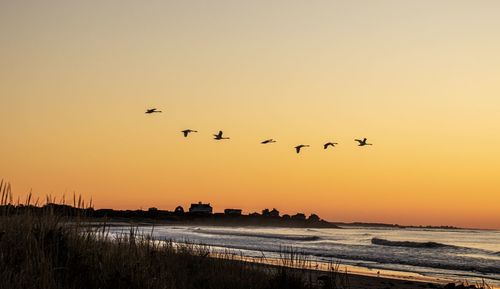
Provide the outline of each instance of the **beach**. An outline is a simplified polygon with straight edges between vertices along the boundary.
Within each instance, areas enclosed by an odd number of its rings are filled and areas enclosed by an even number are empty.
[[[396,233],[408,240],[413,235],[413,240],[396,241],[394,228],[348,228],[329,229],[249,227],[177,226],[150,223],[112,222],[105,220],[88,219],[84,216],[66,216],[54,214],[50,207],[39,210],[21,210],[13,206],[1,206],[0,225],[0,288],[76,288],[218,288],[304,289],[309,288],[366,289],[455,288],[456,283],[460,289],[474,285],[478,288],[492,288],[497,286],[493,274],[488,275],[485,271],[445,270],[441,268],[431,268],[433,262],[411,267],[403,265],[414,260],[408,257],[411,252],[424,256],[419,262],[432,254],[438,257],[444,254],[454,262],[461,261],[452,255],[458,250],[463,254],[466,250],[456,244],[439,244],[439,233],[425,231],[420,233],[435,236],[433,241],[419,242],[415,240],[418,230],[405,231]],[[496,241],[490,239],[496,232],[474,232],[475,241],[481,233],[492,243],[482,245],[483,249],[475,248],[485,254],[489,252],[486,248],[491,245],[496,246]],[[454,234],[469,234],[473,232],[455,230]],[[377,257],[378,262],[371,261],[361,256]],[[379,256],[392,257],[393,261],[389,263]],[[380,238],[373,243],[373,232]],[[478,279],[479,273],[490,278]],[[447,231],[448,242],[453,240]],[[354,236],[364,236],[360,240]]]
[[[386,278],[403,282],[435,283],[444,284],[452,282],[460,283],[466,281],[473,284],[484,281],[493,286],[500,286],[500,258],[497,254],[500,242],[500,235],[499,231],[468,229],[445,229],[365,227],[347,227],[336,229],[280,228],[254,227],[221,227],[207,226],[159,225],[153,226],[144,224],[136,227],[137,232],[149,235],[156,240],[170,240],[176,242],[189,242],[209,246],[213,252],[227,252],[243,260],[259,263],[328,271],[332,264],[338,265],[338,270],[373,281]],[[127,227],[116,226],[109,229],[113,233],[127,232]],[[292,254],[295,258],[294,262],[290,262]]]
[[[311,283],[320,288],[325,285],[325,280],[330,280],[326,283],[332,285],[335,283],[336,288],[364,289],[389,288],[399,289],[424,288],[441,288],[451,283],[473,285],[464,281],[430,277],[412,273],[382,270],[372,270],[356,267],[337,264],[318,263],[310,264],[299,263],[294,265],[289,262],[282,259],[271,259],[263,260],[260,258],[247,258],[235,255],[234,258],[241,261],[248,262],[272,271],[280,270],[283,266],[291,269],[308,283]]]

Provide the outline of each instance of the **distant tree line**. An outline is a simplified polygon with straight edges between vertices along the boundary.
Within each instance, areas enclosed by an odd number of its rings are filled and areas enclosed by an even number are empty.
[[[240,210],[230,209],[223,213],[216,213],[210,214],[186,212],[179,206],[174,211],[160,210],[153,207],[146,210],[125,210],[82,208],[61,204],[50,203],[42,206],[24,205],[6,205],[0,206],[0,210],[4,213],[11,214],[19,214],[27,212],[34,214],[39,214],[48,212],[59,215],[73,217],[79,216],[99,219],[106,218],[111,221],[142,221],[146,222],[155,221],[178,223],[217,225],[260,226],[301,227],[336,228],[336,225],[327,221],[323,220],[316,214],[312,214],[308,217],[302,213],[298,213],[292,216],[287,214],[280,216],[279,211],[275,209],[265,209],[260,213],[255,212],[247,215],[242,215]]]

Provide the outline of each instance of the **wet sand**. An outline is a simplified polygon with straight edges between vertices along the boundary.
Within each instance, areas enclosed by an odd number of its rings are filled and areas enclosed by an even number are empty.
[[[317,269],[306,269],[292,268],[292,272],[302,275],[305,282],[312,284],[318,288],[356,289],[416,289],[433,288],[437,289],[444,288],[448,283],[462,284],[461,280],[454,280],[434,278],[425,276],[412,274],[405,276],[401,274],[398,276],[387,274],[377,274],[378,270],[372,270],[375,272],[366,274],[353,272],[348,270],[346,273],[344,266],[339,266],[344,269],[336,272],[328,271],[324,271]],[[272,265],[260,264],[258,265],[265,266],[271,270],[279,270],[278,265]],[[489,287],[493,289],[494,287]]]
[[[435,288],[441,288],[450,283],[460,284],[465,280],[456,280],[426,276],[416,273],[373,269],[337,264],[332,264],[299,260],[292,261],[283,259],[275,259],[251,257],[246,257],[239,255],[233,255],[232,259],[236,261],[243,261],[248,262],[258,267],[262,266],[263,269],[272,271],[279,270],[282,266],[290,268],[293,273],[302,275],[302,277],[307,283],[315,285],[322,289],[325,282],[330,282],[330,284],[326,284],[326,288],[353,289],[412,289]],[[217,258],[217,254],[211,257]],[[335,285],[331,284],[335,281]]]

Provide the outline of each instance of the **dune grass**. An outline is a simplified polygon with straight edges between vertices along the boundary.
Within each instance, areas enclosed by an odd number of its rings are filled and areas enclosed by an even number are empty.
[[[156,288],[180,288],[184,289],[195,288],[233,289],[244,288],[312,288],[312,284],[307,284],[297,272],[288,268],[263,266],[235,259],[233,254],[221,253],[214,257],[208,246],[190,244],[175,244],[169,241],[157,241],[145,236],[137,235],[132,228],[129,233],[119,236],[110,236],[104,223],[87,227],[85,216],[59,216],[49,209],[33,212],[25,208],[30,206],[28,198],[25,204],[12,205],[12,196],[9,186],[2,182],[0,186],[0,288],[12,289],[23,288],[51,289],[66,288],[70,289],[115,288]],[[21,206],[24,210],[17,210]]]
[[[54,215],[13,215],[0,218],[1,237],[0,242],[0,288],[306,288],[301,279],[285,270],[270,272],[249,263],[233,260],[227,254],[227,258],[209,258],[209,248],[201,245],[175,244],[168,242],[156,242],[145,237],[136,237],[133,233],[110,240],[106,238],[105,233],[96,233],[95,229],[88,230],[79,225],[64,225],[66,220]]]

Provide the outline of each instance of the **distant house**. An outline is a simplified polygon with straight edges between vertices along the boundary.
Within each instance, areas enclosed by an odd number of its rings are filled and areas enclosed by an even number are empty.
[[[213,210],[209,203],[208,204],[204,204],[201,202],[200,202],[196,204],[191,204],[191,206],[189,210],[190,213],[201,214],[212,214],[212,210]]]
[[[240,209],[225,209],[224,212],[225,215],[240,215],[242,214],[242,210]]]
[[[306,220],[306,218],[305,214],[301,213],[298,213],[290,217],[293,219],[296,220]]]
[[[256,212],[252,212],[254,213],[250,213],[249,216],[256,217],[260,216],[262,215]]]
[[[174,213],[179,214],[183,214],[184,212],[184,210],[182,206],[177,206],[174,211]]]
[[[152,207],[148,209],[148,211],[143,213],[142,210],[140,213],[142,216],[152,218],[158,218],[160,216],[161,212],[162,211],[158,210],[156,207]]]
[[[280,215],[278,210],[274,208],[272,208],[274,209],[269,212],[269,216],[274,217],[279,217],[279,215]]]

